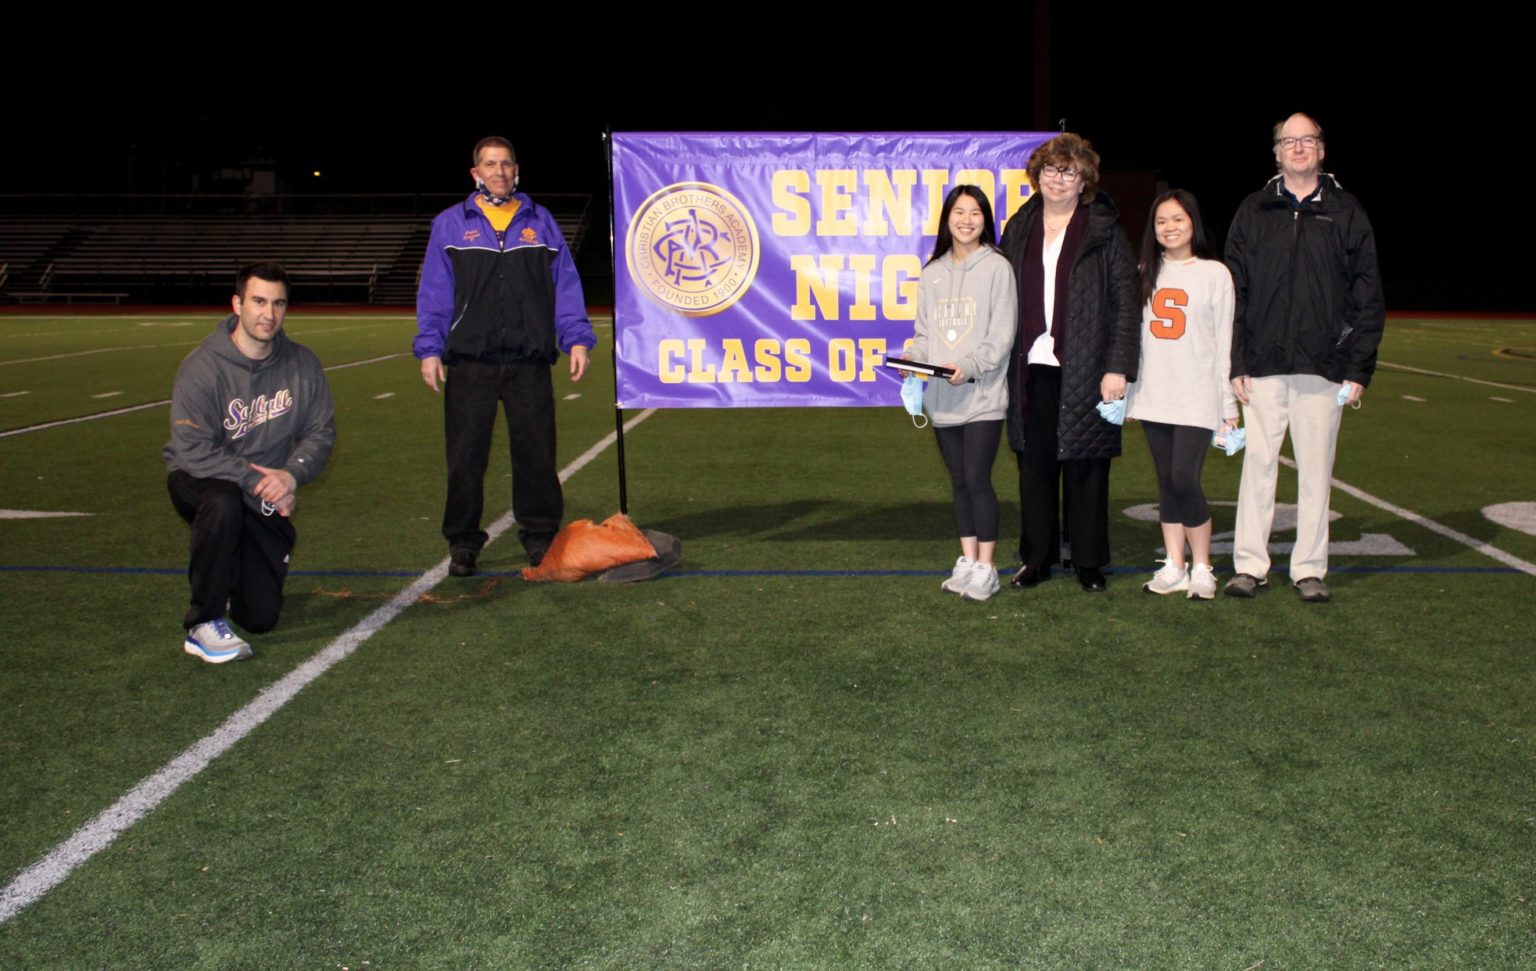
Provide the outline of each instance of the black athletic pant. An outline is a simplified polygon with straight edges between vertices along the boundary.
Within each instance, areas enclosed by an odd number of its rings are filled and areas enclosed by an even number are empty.
[[[1109,562],[1108,521],[1110,459],[1059,460],[1057,425],[1060,407],[1060,367],[1029,365],[1024,427],[1025,447],[1018,455],[1022,525],[1020,547],[1023,564],[1044,577],[1059,556],[1061,539],[1060,500],[1064,498],[1074,566],[1094,569]]]
[[[960,537],[975,536],[980,543],[995,542],[998,535],[999,507],[991,476],[1002,433],[1003,421],[975,421],[963,425],[934,428],[939,449],[951,477],[955,522]]]
[[[283,603],[283,586],[296,533],[291,521],[275,512],[268,517],[246,503],[242,489],[236,484],[222,479],[199,479],[177,469],[168,474],[167,486],[173,506],[191,528],[189,578],[192,600],[183,622],[188,630],[197,625],[227,615],[248,632],[263,633],[276,626]]]
[[[480,551],[488,536],[481,528],[484,482],[498,406],[507,417],[512,470],[512,508],[524,547],[544,549],[559,527],[563,512],[563,497],[556,466],[556,429],[552,380],[549,365],[530,363],[486,363],[466,359],[448,366],[445,393],[445,437],[449,479],[442,531],[452,550]]]
[[[1159,482],[1161,522],[1192,527],[1203,525],[1212,517],[1201,484],[1201,476],[1207,448],[1212,438],[1212,430],[1191,426],[1142,421],[1143,427],[1154,462]]]

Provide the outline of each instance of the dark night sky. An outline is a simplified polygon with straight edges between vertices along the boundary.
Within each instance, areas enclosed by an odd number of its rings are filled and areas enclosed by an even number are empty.
[[[317,56],[318,43],[285,49],[279,70],[253,78],[233,55],[222,72],[217,48],[200,74],[154,59],[102,75],[86,95],[78,67],[51,62],[5,70],[6,88],[33,92],[12,104],[0,173],[0,192],[124,192],[131,176],[138,191],[179,191],[193,173],[270,157],[296,192],[457,192],[466,188],[467,151],[480,134],[503,133],[517,144],[525,190],[591,192],[606,202],[604,125],[623,130],[1028,130],[1054,126],[1058,118],[1094,141],[1108,174],[1137,171],[1195,191],[1218,237],[1241,199],[1274,173],[1268,126],[1294,110],[1320,118],[1328,133],[1326,168],[1362,200],[1375,226],[1392,309],[1536,311],[1525,275],[1526,230],[1499,204],[1500,146],[1468,148],[1478,137],[1503,137],[1529,89],[1485,42],[1461,43],[1436,28],[1410,41],[1389,40],[1378,28],[1352,35],[1334,23],[1290,33],[1256,19],[1199,35],[1189,27],[1105,21],[1103,10],[1057,5],[1044,50],[1050,70],[1044,117],[1036,117],[1032,29],[1015,29],[1014,51],[990,74],[959,63],[978,47],[935,33],[935,53],[920,67],[892,68],[893,50],[871,41],[881,56],[862,66],[846,51],[780,51],[769,68],[753,68],[754,58],[701,59],[688,74],[652,52],[574,58],[575,41],[559,59],[521,56],[504,83],[488,83],[482,71],[460,71],[467,81],[384,57]],[[802,65],[818,65],[811,80],[788,75]],[[1147,200],[1118,199],[1124,209],[1144,207]]]

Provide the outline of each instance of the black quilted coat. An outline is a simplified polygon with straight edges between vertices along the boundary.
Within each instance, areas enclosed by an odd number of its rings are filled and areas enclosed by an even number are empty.
[[[1101,399],[1100,384],[1104,373],[1119,372],[1134,382],[1140,356],[1141,308],[1137,299],[1137,273],[1126,236],[1118,223],[1118,209],[1101,190],[1090,204],[1088,229],[1069,279],[1064,344],[1057,343],[1056,354],[1062,365],[1060,415],[1057,423],[1059,460],[1109,459],[1121,454],[1121,428],[1102,420],[1095,408]],[[1020,280],[1029,234],[1042,211],[1043,199],[1035,193],[1008,222],[1000,245]],[[1016,339],[1009,367],[1008,440],[1015,453],[1024,450],[1023,393],[1020,380],[1027,374],[1028,347]]]

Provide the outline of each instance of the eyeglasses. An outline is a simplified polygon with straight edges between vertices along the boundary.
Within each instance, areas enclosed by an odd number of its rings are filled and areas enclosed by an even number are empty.
[[[1284,150],[1293,149],[1299,145],[1309,149],[1315,148],[1323,142],[1320,137],[1315,135],[1308,135],[1304,136],[1288,136],[1277,139],[1276,144]]]
[[[1056,178],[1067,184],[1075,183],[1080,176],[1078,170],[1070,168],[1059,168],[1050,164],[1045,164],[1041,171],[1042,178]]]

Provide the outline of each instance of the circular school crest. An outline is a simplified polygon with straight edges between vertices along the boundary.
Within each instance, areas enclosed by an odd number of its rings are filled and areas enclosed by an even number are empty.
[[[749,290],[758,267],[760,247],[755,223],[741,202],[724,189],[705,183],[689,182],[672,184],[654,193],[644,202],[632,219],[625,245],[630,274],[637,285],[662,306],[689,316],[709,316],[728,308]]]

